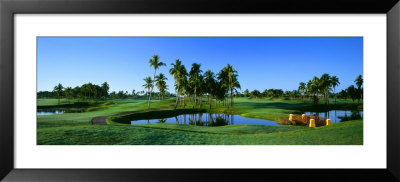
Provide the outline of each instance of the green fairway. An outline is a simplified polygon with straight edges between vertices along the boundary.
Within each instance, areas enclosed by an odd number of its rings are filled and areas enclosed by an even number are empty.
[[[253,125],[231,125],[215,127],[185,125],[181,124],[156,124],[130,125],[128,121],[135,117],[148,118],[159,118],[168,113],[173,113],[175,100],[172,98],[161,101],[157,100],[151,102],[151,109],[147,111],[147,101],[133,99],[100,101],[92,102],[85,107],[87,112],[58,114],[41,116],[37,116],[37,145],[128,145],[132,144],[139,145],[192,145],[270,145],[345,145],[363,145],[363,120],[358,120],[342,122],[329,126],[310,128],[303,126],[275,126]],[[362,109],[362,104],[352,104],[348,99],[346,104],[339,98],[336,105],[332,104],[328,106],[321,105],[313,105],[309,102],[305,102],[301,100],[267,99],[257,99],[239,98],[235,99],[233,108],[222,107],[209,109],[204,97],[202,108],[197,107],[194,109],[216,113],[226,113],[239,114],[245,117],[266,119],[284,123],[287,119],[290,113],[299,113],[308,109]],[[38,99],[38,106],[51,106],[56,107],[58,99]],[[107,125],[92,125],[91,120],[97,116],[108,116]],[[189,102],[186,108],[178,107],[178,112],[190,112],[194,108]],[[72,108],[77,101],[70,101],[63,99],[60,104],[69,104]]]

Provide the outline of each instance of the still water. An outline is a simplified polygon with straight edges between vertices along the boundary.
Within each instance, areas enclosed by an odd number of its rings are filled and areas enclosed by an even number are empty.
[[[85,112],[86,110],[86,108],[40,108],[42,109],[37,109],[37,116],[50,115],[58,114],[69,113],[76,113]]]
[[[362,119],[363,117],[363,111],[354,111],[336,110],[330,110],[332,111],[324,112],[305,112],[304,114],[308,115],[312,115],[321,117],[332,120],[332,123],[335,123],[344,121]]]
[[[185,124],[203,126],[220,126],[229,125],[252,124],[259,125],[278,126],[282,126],[273,121],[261,119],[248,118],[238,115],[223,114],[201,113],[195,114],[184,114],[173,117],[167,118],[156,119],[144,120],[135,120],[131,121],[131,125],[140,124],[166,123]]]

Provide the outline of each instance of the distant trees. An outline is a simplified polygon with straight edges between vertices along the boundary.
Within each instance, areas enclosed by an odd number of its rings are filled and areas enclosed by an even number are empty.
[[[250,91],[250,96],[253,97],[257,98],[261,96],[260,90],[259,92],[256,88],[255,91],[254,89],[251,93]]]
[[[109,88],[109,84],[107,82],[103,82],[105,83],[102,83],[101,88],[101,95],[105,101],[106,96],[107,98],[108,96]]]
[[[307,82],[300,82],[297,90],[288,91],[290,90],[283,91],[282,89],[266,89],[261,93],[256,89],[250,92],[247,88],[243,93],[243,96],[246,97],[258,98],[262,97],[267,98],[274,98],[285,97],[282,99],[290,99],[295,98],[302,99],[309,98],[314,104],[318,104],[319,100],[323,100],[323,104],[329,104],[329,98],[334,97],[336,105],[336,99],[337,97],[341,98],[345,100],[351,98],[354,104],[354,100],[358,100],[358,104],[363,96],[363,90],[362,86],[363,82],[362,76],[360,74],[354,81],[356,86],[352,85],[347,88],[342,90],[338,93],[336,93],[336,89],[340,83],[338,76],[331,76],[327,73],[323,73],[320,77],[315,76]]]
[[[71,87],[66,87],[64,91],[65,93],[66,98],[67,96],[68,102],[69,104],[70,102],[70,100],[73,94],[73,91]]]
[[[345,104],[348,97],[348,91],[347,93],[346,89],[344,89],[339,92],[339,96],[345,100]]]
[[[261,92],[259,97],[271,97],[269,98],[276,97],[282,97],[284,95],[284,91],[281,89],[265,89],[262,93]]]
[[[346,90],[346,91],[348,95],[352,100],[353,104],[354,102],[354,100],[358,98],[357,95],[357,91],[355,87],[353,86],[355,85],[353,85],[349,86]]]
[[[357,89],[354,85],[350,85],[347,89],[343,90],[339,93],[340,97],[347,99],[349,96],[352,100],[352,102],[353,104],[355,100],[358,100],[358,103],[361,101],[359,100],[363,98],[363,90],[362,86],[363,84],[363,80],[361,75],[359,75],[354,81],[357,87]]]
[[[249,97],[250,95],[249,96],[249,91],[250,90],[246,89],[243,94],[244,94],[244,97]]]
[[[304,99],[304,98],[306,90],[306,84],[304,82],[300,82],[298,89],[298,90],[303,97],[303,101]]]
[[[114,92],[109,93],[110,86],[106,81],[100,85],[93,84],[89,82],[84,84],[80,86],[73,87],[65,87],[60,83],[54,87],[52,91],[41,91],[37,92],[37,98],[56,98],[60,101],[61,97],[67,97],[69,104],[72,99],[85,100],[91,100],[102,99],[104,100],[108,98],[118,99],[135,98],[140,97],[140,93],[144,94],[144,92],[139,92],[130,95],[127,91],[122,90],[117,92],[113,91]],[[170,96],[171,94],[165,91],[164,96]]]

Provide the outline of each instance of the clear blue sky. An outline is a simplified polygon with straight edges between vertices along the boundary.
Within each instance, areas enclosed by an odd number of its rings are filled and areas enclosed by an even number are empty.
[[[66,86],[76,87],[89,82],[96,84],[100,84],[106,81],[110,84],[110,91],[116,91],[123,90],[131,93],[132,89],[139,91],[143,90],[143,78],[147,76],[153,76],[154,69],[150,67],[148,60],[155,54],[159,55],[161,61],[168,65],[159,69],[157,73],[163,72],[168,78],[169,91],[173,93],[173,78],[168,72],[176,58],[181,60],[189,71],[193,62],[200,63],[204,73],[209,68],[216,74],[229,63],[238,71],[242,92],[246,89],[252,90],[257,89],[261,91],[271,88],[277,88],[285,90],[294,90],[298,88],[299,82],[306,82],[316,76],[326,73],[337,76],[341,84],[336,90],[343,89],[354,83],[356,76],[363,73],[363,37],[358,37],[37,37],[37,91],[51,91],[56,84],[60,83]]]

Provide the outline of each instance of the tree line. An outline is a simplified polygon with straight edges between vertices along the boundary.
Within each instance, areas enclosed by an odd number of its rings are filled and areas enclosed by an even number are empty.
[[[220,70],[220,72],[216,74],[210,70],[207,70],[203,75],[203,70],[201,70],[201,64],[197,63],[192,63],[190,70],[186,69],[181,60],[177,59],[175,63],[171,63],[172,68],[169,69],[169,73],[173,76],[175,82],[174,86],[176,95],[175,110],[178,106],[182,106],[185,108],[187,104],[186,99],[187,99],[192,103],[193,107],[202,107],[202,100],[204,96],[208,97],[209,108],[212,108],[214,101],[216,106],[220,106],[222,101],[223,105],[228,107],[228,108],[233,106],[233,98],[234,94],[240,86],[238,79],[238,71],[229,64]],[[163,100],[165,90],[168,88],[165,82],[167,79],[163,73],[159,73],[156,77],[157,70],[162,66],[166,66],[166,64],[160,60],[159,55],[154,55],[149,61],[150,67],[154,68],[153,79],[149,76],[143,79],[145,83],[143,86],[147,91],[148,109],[150,105],[152,97],[152,92],[155,86],[159,91],[160,96]]]
[[[72,99],[104,99],[109,96],[108,95],[109,89],[109,85],[106,81],[100,85],[98,85],[90,83],[82,84],[84,85],[73,87],[75,88],[69,87],[65,87],[60,83],[54,87],[52,92],[46,91],[40,91],[37,93],[37,97],[40,98],[52,97],[53,98],[58,98],[58,104],[60,104],[60,100],[62,97],[66,97],[69,101]]]
[[[284,91],[281,89],[266,89],[262,92],[256,89],[250,92],[247,88],[242,94],[237,92],[236,96],[240,97],[263,98],[261,97],[274,98],[284,97],[286,98],[307,99],[312,100],[314,104],[318,104],[321,99],[325,104],[329,104],[329,98],[334,97],[336,105],[336,98],[338,97],[344,99],[344,100],[351,99],[354,104],[354,100],[358,100],[358,104],[363,96],[363,79],[361,75],[357,76],[354,81],[356,85],[352,85],[347,88],[342,90],[338,93],[336,93],[336,89],[339,84],[340,86],[339,78],[336,76],[331,76],[327,73],[323,73],[320,77],[314,76],[313,79],[306,82],[300,82],[297,90],[289,91]]]
[[[329,95],[333,95],[335,99],[335,105],[336,103],[336,98],[338,94],[336,92],[336,86],[340,85],[339,78],[335,76],[331,76],[325,72],[321,77],[314,76],[313,79],[308,81],[307,84],[300,81],[298,89],[303,97],[308,97],[313,100],[313,103],[319,103],[319,100],[323,100],[324,104],[329,104]],[[357,86],[357,89],[353,84],[346,89],[342,90],[340,95],[345,99],[348,97],[352,98],[354,104],[354,99],[358,99],[358,104],[363,94],[363,87],[362,89],[363,82],[362,75],[358,75],[354,81]],[[330,91],[333,91],[333,94],[330,94]]]
[[[145,91],[136,91],[134,88],[130,94],[126,91],[122,90],[117,92],[115,91],[109,92],[109,83],[105,82],[100,85],[89,83],[84,84],[80,86],[73,87],[65,87],[60,83],[56,85],[52,91],[41,91],[37,92],[37,98],[58,98],[58,104],[60,104],[60,98],[67,98],[69,103],[71,99],[88,100],[104,99],[103,100],[110,98],[111,99],[126,99],[130,98],[134,99],[139,98],[143,98],[145,95]],[[167,97],[174,97],[175,95],[166,91],[164,94]]]

